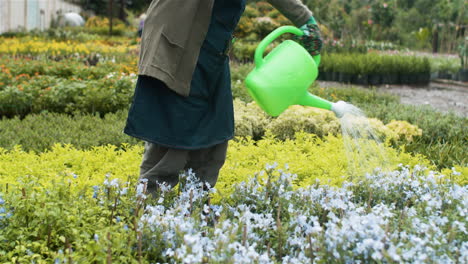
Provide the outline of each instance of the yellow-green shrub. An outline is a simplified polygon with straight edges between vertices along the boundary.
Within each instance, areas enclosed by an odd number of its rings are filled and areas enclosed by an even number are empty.
[[[238,99],[234,99],[235,121],[235,132],[236,136],[248,137],[259,138],[264,134],[265,127],[268,123],[268,117],[262,109],[256,104],[252,102],[246,103]]]
[[[384,161],[379,160],[378,156],[371,157],[367,160],[365,166],[359,168],[350,175],[348,168],[347,154],[341,137],[337,137],[330,135],[322,139],[312,134],[302,133],[297,133],[294,140],[282,140],[276,139],[268,133],[262,140],[256,141],[245,139],[230,142],[226,164],[222,168],[220,177],[216,187],[222,195],[232,192],[234,183],[245,181],[255,173],[264,169],[266,164],[272,164],[276,162],[282,167],[288,163],[290,172],[298,175],[295,186],[304,186],[315,183],[317,179],[323,184],[339,185],[345,180],[349,180],[350,176],[363,175],[375,168],[384,166]],[[403,151],[388,147],[383,147],[386,155],[386,162],[388,169],[395,169],[399,163],[413,166],[419,164],[433,169],[429,162],[420,155],[414,156]],[[362,147],[372,148],[369,142],[364,141]]]
[[[418,126],[413,125],[406,121],[399,121],[393,120],[388,124],[385,126],[397,134],[397,139],[403,139],[403,138],[409,142],[413,141],[413,137],[422,135],[422,130],[418,128]]]
[[[97,16],[93,16],[86,20],[85,27],[89,28],[98,27],[96,28],[103,27],[109,27],[110,22],[108,18],[106,17]],[[112,26],[117,26],[124,25],[124,23],[120,20],[116,18],[113,18],[112,24],[114,25]]]
[[[278,117],[267,123],[266,130],[270,131],[280,139],[292,139],[296,132],[302,131],[315,134],[321,137],[329,134],[336,135],[340,133],[340,124],[338,120],[332,112],[316,108],[299,106],[293,106],[289,108]]]
[[[383,141],[393,141],[398,138],[397,134],[389,128],[385,126],[383,122],[375,118],[358,117],[352,116],[344,120],[340,131],[343,130],[348,134],[353,135],[349,133],[359,133],[360,137],[373,138],[377,138]]]
[[[69,145],[61,145],[57,144],[49,151],[37,154],[33,151],[27,152],[23,151],[20,147],[16,147],[9,151],[2,149],[0,151],[0,184],[8,184],[13,185],[18,181],[28,181],[28,178],[33,177],[46,186],[51,180],[62,178],[71,178],[75,176],[78,188],[95,185],[103,183],[106,174],[110,175],[110,178],[119,178],[125,181],[129,180],[133,183],[136,179],[143,150],[142,146],[131,146],[123,145],[121,149],[111,145],[98,147],[88,150],[79,150]]]
[[[323,139],[311,134],[297,133],[294,140],[283,140],[276,139],[270,134],[261,140],[242,139],[230,142],[227,159],[225,165],[221,171],[217,187],[221,196],[231,193],[234,184],[247,180],[257,172],[265,168],[266,164],[277,162],[280,166],[289,165],[289,171],[298,175],[295,186],[304,186],[314,183],[318,179],[322,183],[326,184],[339,185],[346,179],[351,179],[343,141],[340,137],[328,136]],[[123,181],[135,182],[138,177],[140,161],[143,150],[142,146],[124,146],[120,148],[109,146],[96,147],[90,150],[78,150],[69,145],[55,145],[52,150],[42,153],[26,152],[17,147],[9,151],[5,150],[0,150],[0,185],[14,185],[18,181],[29,181],[28,178],[34,178],[45,186],[55,179],[76,177],[75,181],[78,189],[103,183],[106,175],[110,175],[110,179],[119,178]],[[388,167],[394,169],[399,163],[411,165],[420,164],[431,168],[430,163],[421,156],[412,156],[407,153],[385,146]],[[382,161],[371,157],[364,168],[353,172],[353,176],[362,175],[366,172],[382,165]]]
[[[293,139],[296,132],[302,131],[314,134],[321,137],[331,134],[336,136],[342,133],[342,128],[340,122],[332,112],[316,108],[300,106],[291,106],[279,116],[274,118],[267,115],[264,112],[255,102],[246,103],[238,99],[234,101],[236,132],[236,136],[252,137],[256,139],[260,138],[266,131],[270,131],[274,136],[280,139]],[[415,126],[405,121],[393,121],[386,125],[381,121],[375,118],[356,117],[345,121],[350,125],[352,125],[354,130],[360,130],[360,132],[371,132],[380,139],[395,142],[401,140],[412,141],[414,137],[422,135],[422,130]]]
[[[457,177],[453,179],[452,180],[458,183],[459,185],[464,186],[468,185],[468,167],[459,166],[455,166],[450,169],[444,169],[440,172],[445,175],[450,175],[450,177]]]

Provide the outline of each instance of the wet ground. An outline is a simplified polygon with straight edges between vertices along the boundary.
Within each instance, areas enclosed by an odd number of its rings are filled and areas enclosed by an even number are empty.
[[[459,116],[468,117],[468,83],[437,80],[432,82],[427,86],[422,86],[392,85],[384,85],[376,87],[380,91],[390,93],[400,96],[401,103],[416,105],[429,105],[439,111],[447,113],[448,112],[453,112]],[[334,86],[349,86],[344,84],[329,82],[319,82],[321,87]]]

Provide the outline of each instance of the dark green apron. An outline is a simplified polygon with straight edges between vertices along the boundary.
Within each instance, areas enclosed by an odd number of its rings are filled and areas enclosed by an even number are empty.
[[[229,59],[225,52],[229,45],[235,28],[245,7],[245,0],[233,0],[229,1],[215,0],[212,17],[207,35],[201,49],[199,58],[192,79],[190,93],[188,97],[181,96],[166,87],[164,83],[156,79],[146,76],[139,76],[137,82],[134,96],[124,132],[129,135],[153,143],[172,148],[187,149],[197,149],[210,147],[233,138],[234,134],[234,118],[230,76]]]

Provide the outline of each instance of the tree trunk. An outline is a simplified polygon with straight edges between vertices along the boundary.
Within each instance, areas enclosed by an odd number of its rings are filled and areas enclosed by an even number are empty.
[[[120,0],[120,6],[119,19],[125,22],[126,20],[125,7],[125,3],[126,1],[124,0]]]
[[[432,50],[433,53],[438,53],[439,49],[439,35],[438,30],[436,25],[434,32],[433,33]]]
[[[109,0],[109,35],[112,35],[113,27],[112,29],[113,25],[113,0]]]

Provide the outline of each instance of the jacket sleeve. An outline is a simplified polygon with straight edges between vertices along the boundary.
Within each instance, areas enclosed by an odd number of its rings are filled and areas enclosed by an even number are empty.
[[[312,15],[312,12],[299,0],[266,0],[277,9],[287,18],[294,24],[299,27],[307,23],[307,22]]]

